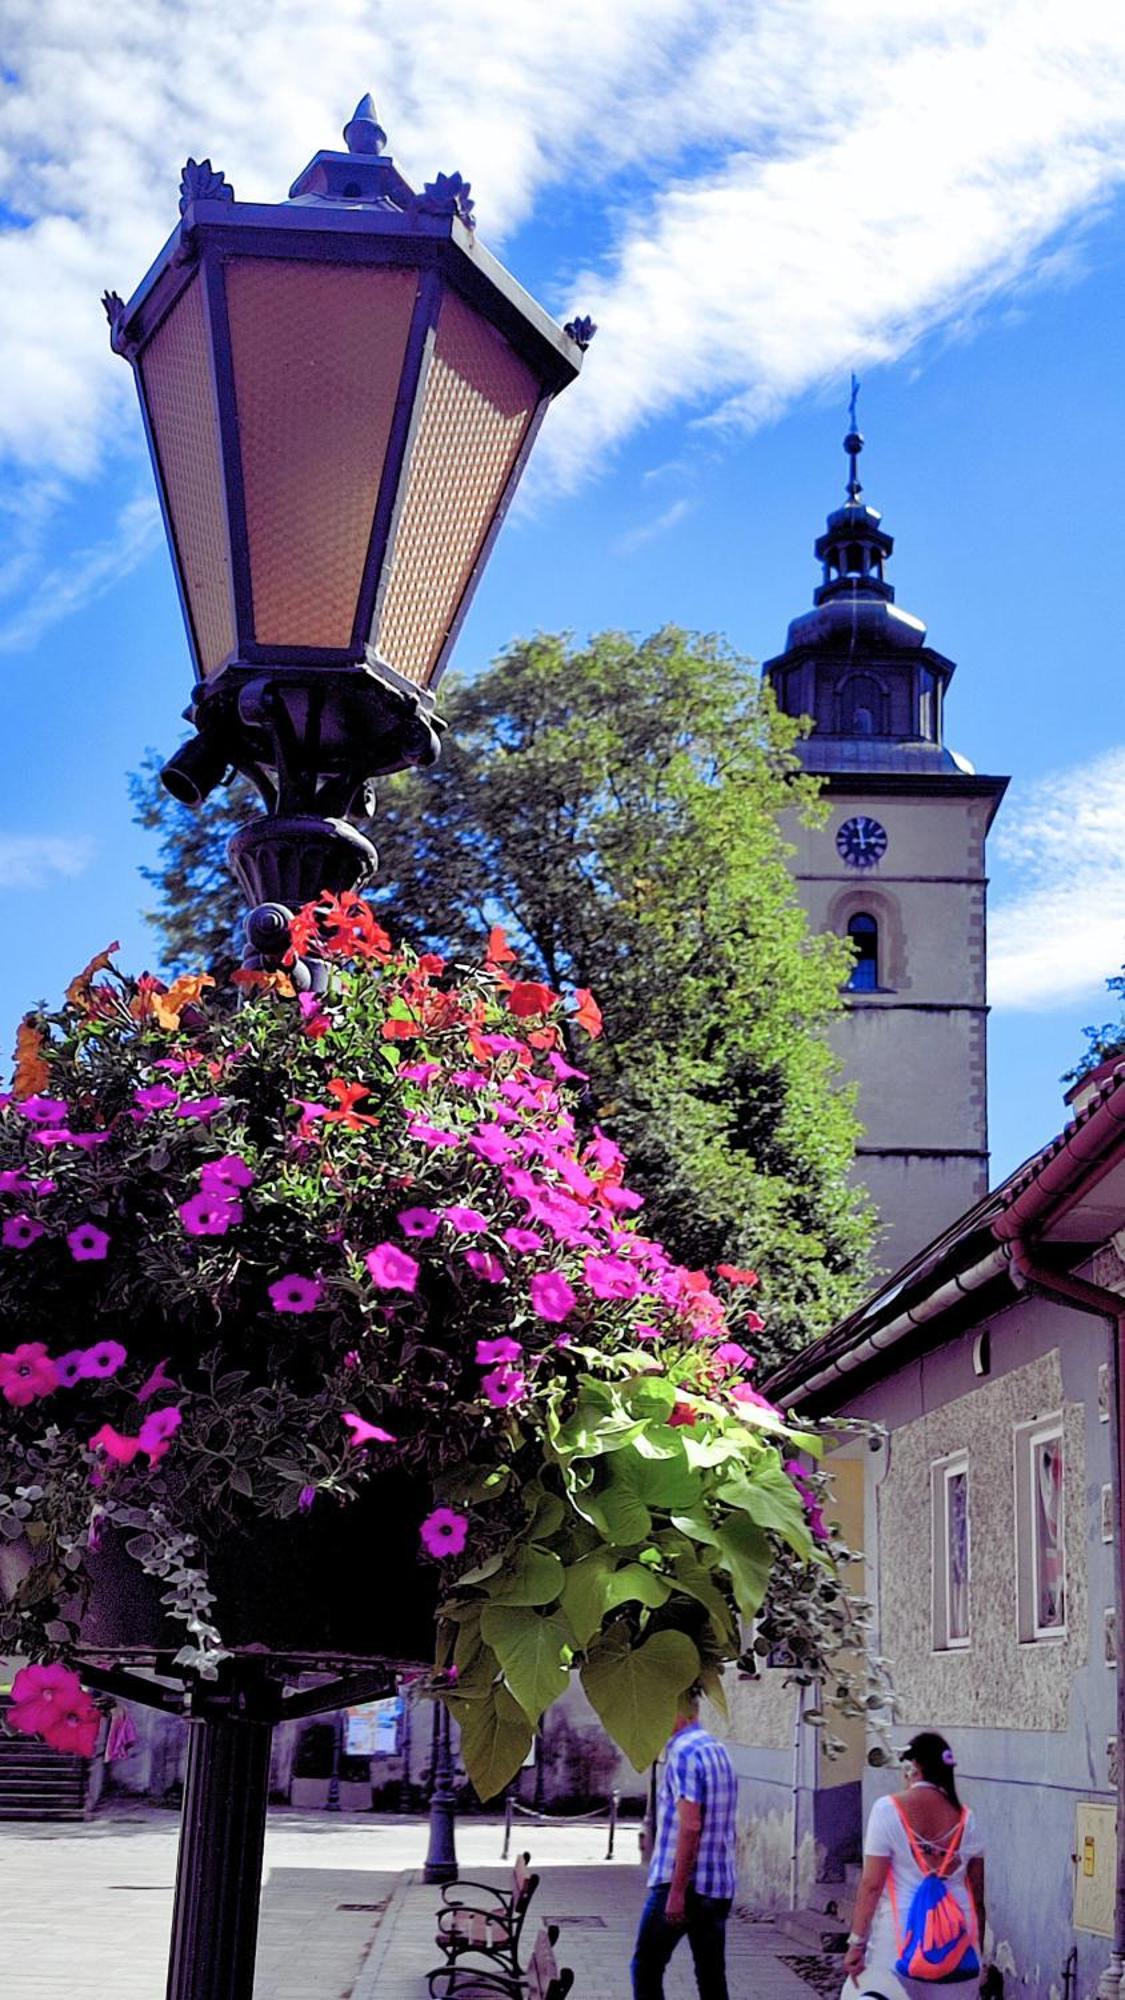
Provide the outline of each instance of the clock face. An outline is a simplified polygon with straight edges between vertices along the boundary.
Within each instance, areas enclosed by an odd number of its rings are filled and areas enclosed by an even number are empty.
[[[879,862],[887,851],[888,834],[878,821],[868,815],[857,815],[844,822],[836,834],[836,849],[841,858],[848,866],[860,869],[870,868]]]

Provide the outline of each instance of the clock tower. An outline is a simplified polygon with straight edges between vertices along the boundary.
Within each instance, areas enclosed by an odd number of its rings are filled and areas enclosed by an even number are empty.
[[[824,826],[787,828],[797,850],[791,866],[813,930],[832,930],[851,940],[856,956],[846,995],[847,1009],[832,1034],[847,1076],[858,1084],[861,1136],[856,1167],[881,1216],[880,1259],[892,1269],[903,1263],[988,1190],[985,840],[1008,780],[980,775],[944,742],[945,701],[955,664],[928,644],[925,624],[898,607],[884,573],[894,542],[862,495],[853,394],[845,504],[832,514],[814,549],[823,571],[812,609],[790,624],[785,651],[762,669],[784,713],[812,717],[813,730],[798,748],[804,767],[822,777],[831,812]]]

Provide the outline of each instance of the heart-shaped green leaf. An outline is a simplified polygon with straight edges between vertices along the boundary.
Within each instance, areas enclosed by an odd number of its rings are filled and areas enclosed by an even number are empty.
[[[489,1590],[490,1600],[495,1603],[531,1606],[552,1603],[559,1597],[563,1587],[565,1572],[561,1560],[554,1552],[532,1547],[522,1547]]]
[[[580,1675],[587,1694],[605,1728],[639,1771],[651,1764],[671,1733],[680,1696],[699,1676],[700,1660],[696,1647],[682,1632],[666,1631],[654,1634],[634,1649],[618,1643],[607,1644],[588,1659]]]
[[[494,1650],[509,1688],[530,1722],[536,1724],[544,1710],[565,1691],[569,1681],[570,1628],[558,1614],[544,1616],[533,1609],[513,1605],[489,1604],[481,1615],[481,1632],[484,1642]]]
[[[533,1739],[533,1730],[523,1710],[505,1686],[497,1685],[481,1700],[450,1703],[460,1728],[460,1753],[469,1777],[481,1801],[497,1796],[514,1777],[525,1761]]]

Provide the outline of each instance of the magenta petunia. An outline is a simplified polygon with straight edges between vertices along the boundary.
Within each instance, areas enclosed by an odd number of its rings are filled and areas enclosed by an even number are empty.
[[[574,1080],[583,1081],[588,1081],[588,1073],[581,1070],[572,1065],[562,1056],[554,1051],[549,1051],[546,1058],[558,1081]]]
[[[420,1525],[421,1540],[428,1553],[436,1558],[459,1555],[463,1550],[467,1541],[469,1524],[466,1517],[449,1508],[439,1506]]]
[[[494,1055],[509,1052],[516,1053],[526,1053],[525,1044],[517,1038],[501,1033],[490,1032],[480,1034],[477,1038],[478,1043]]]
[[[586,1149],[586,1158],[605,1173],[624,1164],[624,1156],[616,1143],[606,1137],[599,1127],[595,1127],[595,1136]]]
[[[105,1259],[111,1239],[108,1233],[91,1223],[83,1223],[67,1233],[66,1240],[74,1261],[101,1261]]]
[[[537,1231],[517,1226],[510,1226],[503,1231],[503,1239],[510,1247],[521,1253],[531,1253],[545,1248],[545,1239]]]
[[[214,1195],[247,1188],[254,1184],[255,1175],[241,1154],[229,1153],[217,1159],[205,1162],[200,1171],[201,1190],[205,1193]]]
[[[726,1341],[717,1347],[712,1356],[713,1363],[721,1372],[728,1372],[735,1369],[752,1368],[754,1364],[754,1358],[738,1342]]]
[[[168,1084],[156,1084],[137,1089],[134,1093],[134,1103],[139,1110],[145,1114],[174,1107],[179,1103],[179,1093]]]
[[[22,1213],[5,1218],[0,1233],[0,1240],[4,1247],[20,1250],[27,1248],[45,1233],[44,1224]]]
[[[488,1084],[489,1080],[488,1076],[482,1071],[473,1069],[458,1070],[452,1073],[449,1080],[451,1085],[460,1089],[473,1090],[482,1088]]]
[[[9,1404],[23,1409],[33,1402],[52,1393],[58,1385],[57,1370],[43,1343],[22,1343],[10,1352],[0,1354],[0,1392]]]
[[[407,1135],[430,1150],[434,1150],[457,1146],[460,1142],[460,1134],[436,1127],[423,1120],[415,1118],[409,1121],[406,1128]]]
[[[33,1132],[32,1137],[34,1142],[49,1148],[64,1145],[69,1145],[84,1150],[90,1150],[108,1141],[110,1136],[109,1132],[76,1133],[67,1128],[54,1128],[42,1127]]]
[[[458,1204],[451,1204],[442,1211],[442,1219],[451,1225],[460,1234],[476,1234],[488,1229],[488,1217],[472,1207]]]
[[[437,1212],[425,1206],[414,1206],[398,1213],[396,1219],[406,1235],[414,1240],[428,1240],[437,1233],[441,1219]]]
[[[133,1462],[140,1447],[138,1438],[124,1435],[106,1422],[90,1439],[88,1444],[91,1450],[102,1451],[117,1464],[127,1465]]]
[[[391,1243],[385,1242],[376,1246],[365,1258],[366,1266],[375,1285],[381,1290],[397,1290],[412,1294],[415,1290],[420,1268],[417,1261]]]
[[[511,1364],[523,1360],[523,1350],[519,1342],[509,1336],[500,1336],[493,1339],[482,1339],[477,1341],[475,1358],[478,1365]]]
[[[469,1141],[470,1148],[479,1158],[491,1164],[501,1164],[512,1156],[512,1142],[499,1124],[490,1122],[481,1124]]]
[[[506,1275],[500,1260],[491,1252],[476,1250],[470,1250],[463,1253],[463,1260],[473,1273],[484,1282],[491,1284],[502,1284],[506,1282]]]
[[[35,1185],[28,1177],[18,1170],[5,1170],[0,1173],[0,1194],[25,1194],[33,1191]]]
[[[643,1206],[643,1196],[621,1185],[607,1184],[599,1189],[599,1198],[607,1207],[616,1212],[634,1211]]]
[[[79,1373],[83,1379],[107,1379],[114,1375],[127,1360],[127,1349],[117,1341],[107,1339],[96,1343],[83,1352]]]
[[[181,1101],[176,1114],[180,1119],[206,1123],[218,1113],[226,1108],[229,1100],[219,1095],[214,1094],[197,1099]]]
[[[657,1326],[645,1323],[637,1323],[633,1329],[635,1335],[638,1340],[645,1341],[655,1340],[661,1337],[661,1329]]]
[[[137,1394],[137,1402],[144,1403],[154,1395],[164,1390],[174,1390],[178,1385],[166,1374],[167,1356],[158,1362]]]
[[[90,1758],[95,1752],[101,1725],[99,1710],[82,1688],[76,1673],[59,1663],[44,1665],[31,1665],[21,1668],[12,1681],[8,1726],[21,1734],[41,1736],[55,1751]]]
[[[166,1406],[150,1414],[142,1422],[137,1440],[138,1449],[147,1454],[151,1464],[156,1464],[168,1451],[173,1435],[182,1423],[182,1413],[178,1407]]]
[[[490,1403],[497,1408],[506,1408],[521,1399],[526,1391],[526,1378],[522,1373],[506,1366],[499,1366],[481,1379],[481,1388]]]
[[[36,1094],[22,1101],[18,1106],[19,1113],[26,1119],[38,1125],[58,1128],[65,1123],[70,1108],[65,1101],[50,1098]]]
[[[622,1258],[589,1256],[584,1260],[583,1273],[585,1281],[595,1296],[603,1300],[627,1300],[636,1297],[641,1288],[637,1272]]]
[[[222,1236],[242,1221],[243,1211],[240,1204],[225,1199],[220,1195],[201,1191],[180,1205],[179,1211],[185,1230],[193,1236]]]
[[[86,1358],[86,1350],[72,1350],[55,1360],[55,1364],[58,1386],[69,1389],[74,1387],[84,1374],[84,1365]]]
[[[342,1416],[342,1421],[352,1433],[349,1442],[353,1447],[359,1447],[370,1442],[385,1443],[397,1442],[395,1436],[379,1426],[372,1424],[354,1412],[345,1412]]]
[[[428,1088],[435,1077],[441,1074],[441,1064],[433,1061],[422,1061],[400,1066],[397,1071],[397,1075],[400,1079],[416,1083],[424,1089]]]
[[[575,1293],[561,1272],[555,1271],[537,1272],[531,1279],[530,1296],[532,1307],[537,1316],[551,1323],[561,1323],[574,1311],[577,1302]]]
[[[314,1311],[324,1297],[321,1280],[289,1273],[269,1285],[268,1292],[274,1311],[280,1313],[306,1313]]]

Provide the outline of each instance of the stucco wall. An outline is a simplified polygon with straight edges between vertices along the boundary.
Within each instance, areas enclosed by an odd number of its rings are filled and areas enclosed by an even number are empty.
[[[905,1425],[893,1434],[888,1471],[878,1493],[882,1648],[891,1661],[900,1698],[910,1716],[934,1716],[951,1725],[1061,1731],[1067,1726],[1071,1680],[1088,1658],[1087,1529],[1084,1410],[1073,1402],[1064,1408],[1064,1524],[1068,1629],[1063,1639],[1019,1643],[1015,1588],[1014,1427],[1065,1407],[1060,1357],[1057,1349]],[[930,1465],[958,1450],[968,1453],[970,1504],[970,1646],[964,1651],[934,1651],[932,1630]]]

